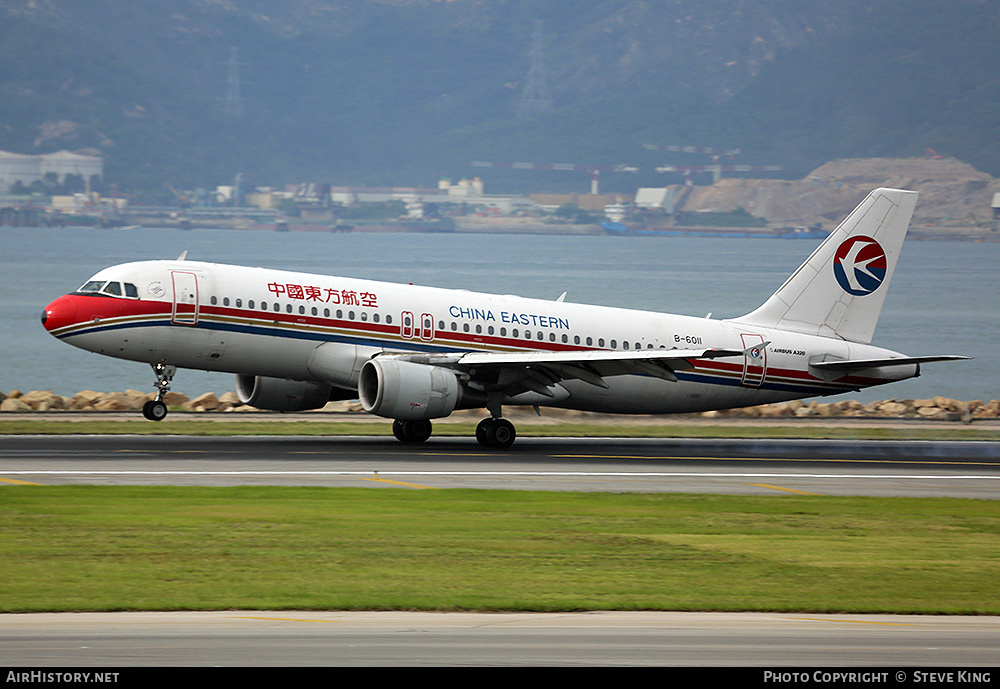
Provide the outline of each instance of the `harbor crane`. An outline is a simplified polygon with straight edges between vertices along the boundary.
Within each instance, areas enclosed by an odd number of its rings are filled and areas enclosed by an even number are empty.
[[[718,182],[721,178],[723,172],[763,172],[780,171],[783,167],[770,165],[764,166],[736,165],[727,165],[712,164],[708,165],[684,166],[666,165],[657,167],[656,171],[662,173],[673,173],[678,172],[683,174],[687,177],[694,173],[709,172],[713,174],[713,183]]]
[[[702,165],[664,165],[656,168],[657,172],[665,173],[676,172],[683,173],[688,180],[692,174],[706,172],[713,173],[713,183],[720,181],[723,172],[765,172],[782,170],[780,166],[756,166],[729,164],[724,165],[719,162],[724,157],[733,159],[742,152],[738,148],[730,149],[726,148],[683,145],[670,145],[642,144],[646,150],[701,155],[707,156],[712,160],[712,164]]]
[[[591,194],[596,196],[599,192],[599,176],[601,172],[623,172],[636,173],[640,171],[637,167],[622,165],[607,165],[572,163],[550,163],[510,162],[474,161],[470,164],[474,167],[487,168],[500,168],[520,170],[551,170],[587,172],[591,173]]]
[[[723,156],[732,158],[740,153],[740,149],[728,149],[713,147],[643,144],[643,148],[647,150],[707,155],[716,160]]]

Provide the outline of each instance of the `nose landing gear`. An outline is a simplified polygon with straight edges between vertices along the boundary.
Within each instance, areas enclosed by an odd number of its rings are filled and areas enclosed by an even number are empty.
[[[143,406],[142,413],[145,418],[152,421],[161,421],[166,417],[168,410],[164,400],[165,394],[169,391],[170,383],[176,372],[176,367],[162,362],[151,365],[157,377],[157,382],[153,385],[158,389],[154,400],[147,401]]]

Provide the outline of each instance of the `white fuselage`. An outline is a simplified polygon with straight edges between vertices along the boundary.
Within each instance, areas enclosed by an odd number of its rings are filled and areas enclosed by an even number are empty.
[[[911,377],[920,369],[915,365],[868,369],[857,375],[826,374],[810,367],[810,362],[828,359],[875,359],[899,356],[889,350],[842,340],[711,319],[346,278],[187,261],[146,261],[113,266],[91,279],[132,285],[136,296],[74,293],[53,302],[46,327],[54,335],[80,348],[124,359],[208,370],[295,380],[321,380],[351,391],[357,387],[357,365],[332,374],[324,373],[314,356],[319,346],[342,347],[364,361],[377,353],[538,352],[714,348],[748,350],[745,356],[691,361],[692,368],[676,371],[676,381],[648,375],[606,375],[607,388],[572,379],[560,383],[567,394],[529,402],[586,410],[625,413],[670,413],[734,407],[843,392]]]

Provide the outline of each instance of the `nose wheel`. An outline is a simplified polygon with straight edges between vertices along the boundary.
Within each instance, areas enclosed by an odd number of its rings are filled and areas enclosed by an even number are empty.
[[[148,420],[155,421],[159,421],[164,419],[168,412],[167,407],[163,401],[157,399],[148,401],[143,405],[142,412],[144,417]]]
[[[157,381],[153,385],[158,389],[154,400],[147,401],[143,406],[142,411],[144,417],[149,420],[154,421],[161,421],[167,416],[168,410],[164,400],[165,395],[169,390],[171,381],[176,372],[176,367],[161,362],[151,365],[157,377]]]

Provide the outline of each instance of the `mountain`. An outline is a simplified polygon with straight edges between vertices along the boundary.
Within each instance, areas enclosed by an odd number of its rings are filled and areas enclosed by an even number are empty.
[[[920,155],[928,147],[1000,176],[1000,83],[992,47],[1000,22],[998,0],[838,0],[531,0],[140,0],[6,0],[0,7],[0,150],[28,153],[95,148],[105,157],[106,180],[132,191],[227,184],[240,171],[249,183],[277,185],[309,180],[344,185],[431,185],[440,177],[484,176],[489,191],[586,188],[585,173],[488,170],[469,167],[472,160],[635,165],[641,174],[604,174],[601,187],[626,189],[678,180],[652,171],[661,164],[700,165],[709,161],[703,156],[649,151],[643,144],[692,145],[741,149],[734,163],[783,166],[782,176],[798,177],[833,158]],[[517,117],[527,88],[543,89],[542,109]],[[532,70],[532,53],[544,59],[544,70]],[[536,26],[541,29],[541,52],[533,48]]]

